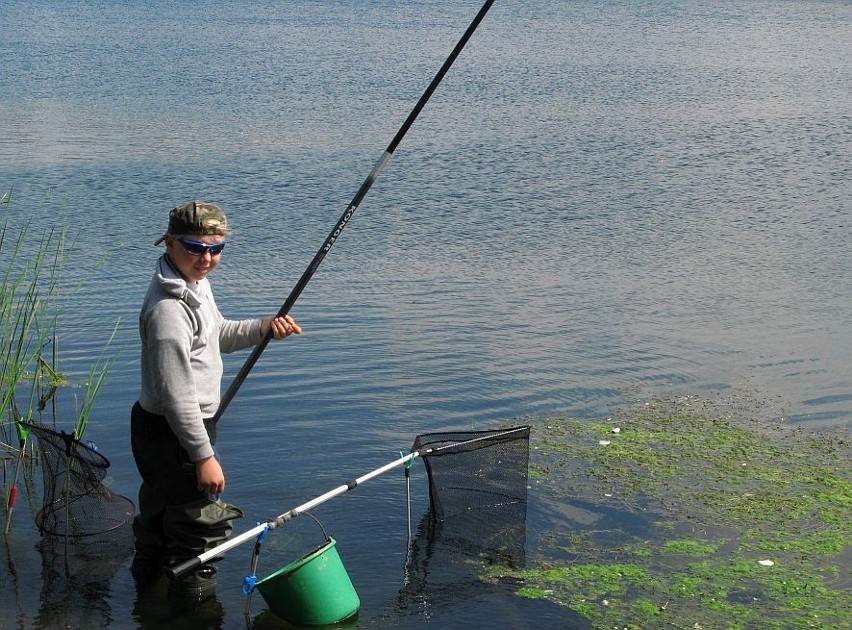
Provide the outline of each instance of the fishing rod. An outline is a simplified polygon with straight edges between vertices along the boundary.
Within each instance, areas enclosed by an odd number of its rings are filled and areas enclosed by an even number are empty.
[[[278,516],[221,543],[214,548],[169,568],[167,572],[171,578],[180,576],[212,559],[218,558],[228,551],[311,510],[316,507],[359,486],[365,482],[401,465],[408,465],[417,457],[436,456],[446,451],[451,452],[456,449],[473,445],[486,446],[502,438],[510,438],[528,431],[529,427],[524,426],[495,432],[490,430],[481,436],[436,447],[431,447],[413,451],[357,478],[339,486]]]
[[[486,0],[454,48],[428,86],[375,165],[350,202],[277,313],[277,317],[287,315],[315,272],[346,226],[415,120],[490,8],[494,0]],[[218,408],[212,419],[213,424],[219,420],[249,373],[272,338],[271,327],[260,343],[256,345],[220,401]]]

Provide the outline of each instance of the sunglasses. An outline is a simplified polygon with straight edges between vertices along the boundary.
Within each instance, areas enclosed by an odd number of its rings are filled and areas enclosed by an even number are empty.
[[[213,244],[207,244],[182,238],[179,238],[178,241],[188,254],[194,256],[202,256],[208,253],[213,257],[220,255],[224,249],[226,244],[224,241]]]

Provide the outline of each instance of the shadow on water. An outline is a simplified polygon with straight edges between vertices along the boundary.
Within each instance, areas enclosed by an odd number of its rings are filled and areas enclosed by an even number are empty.
[[[193,630],[224,628],[225,608],[215,595],[202,601],[178,601],[168,597],[168,578],[162,577],[159,581],[144,588],[137,589],[132,611],[132,617],[140,630],[180,629]]]
[[[100,535],[77,538],[68,536],[44,535],[36,546],[41,558],[42,575],[38,614],[35,618],[34,627],[43,628],[110,628],[115,617],[110,604],[111,592],[115,577],[132,552],[132,532],[129,524],[116,530]]]
[[[545,601],[526,600],[514,594],[519,584],[514,580],[487,582],[482,579],[483,569],[490,566],[524,567],[525,561],[526,523],[526,505],[511,504],[483,512],[474,511],[439,521],[428,512],[421,521],[406,563],[406,579],[391,610],[369,622],[365,627],[418,628],[427,623],[439,627],[477,627],[486,622],[489,627],[508,628],[526,627],[531,619],[565,628],[587,628],[587,623],[571,612]]]

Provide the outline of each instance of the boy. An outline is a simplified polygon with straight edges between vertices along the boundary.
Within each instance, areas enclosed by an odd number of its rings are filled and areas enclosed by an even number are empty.
[[[301,328],[290,316],[243,320],[226,320],[218,310],[207,277],[220,262],[229,230],[225,213],[215,204],[193,201],[170,210],[168,230],[155,244],[165,243],[166,251],[159,259],[140,312],[139,329],[141,340],[141,393],[131,412],[131,446],[142,481],[139,493],[139,513],[133,521],[136,552],[131,571],[140,587],[157,579],[164,567],[196,556],[225,540],[232,530],[230,521],[242,515],[238,509],[218,499],[225,488],[225,476],[214,449],[216,428],[211,421],[218,407],[223,366],[220,352],[231,352],[256,345],[270,332],[274,340],[301,333]],[[212,595],[215,589],[215,567],[206,565],[170,584],[171,595],[200,600]]]

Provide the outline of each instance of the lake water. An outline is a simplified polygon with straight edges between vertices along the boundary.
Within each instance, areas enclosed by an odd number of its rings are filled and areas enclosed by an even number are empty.
[[[815,429],[848,429],[852,415],[852,265],[850,261],[852,5],[847,1],[623,2],[498,0],[409,132],[292,311],[306,333],[267,349],[222,418],[219,446],[229,475],[226,498],[244,509],[240,532],[396,458],[420,433],[448,429],[481,429],[551,416],[602,417],[637,401],[688,394],[745,397],[755,414]],[[165,229],[168,209],[193,198],[222,204],[236,230],[212,279],[220,308],[230,318],[272,313],[278,309],[476,12],[477,2],[376,0],[179,2],[3,0],[0,11],[0,194],[12,190],[13,203],[0,210],[14,227],[68,226],[77,239],[64,274],[63,314],[59,324],[59,368],[80,385],[119,320],[112,365],[86,435],[112,460],[110,485],[134,499],[138,481],[127,441],[128,415],[138,389],[136,314],[159,251],[151,245]],[[362,601],[358,627],[466,627],[581,626],[568,612],[525,602],[474,581],[403,588],[407,540],[405,484],[400,475],[388,474],[314,511],[337,541]],[[136,627],[143,617],[126,570],[96,589],[47,610],[42,563],[31,515],[17,508],[5,549],[12,572],[0,574],[0,627]],[[240,584],[249,567],[250,544],[223,559],[216,611],[156,626],[241,627],[246,624]],[[260,562],[270,572],[318,533],[305,518],[273,533]],[[547,527],[532,496],[528,516],[527,557],[538,555],[536,533]],[[423,512],[424,473],[416,467],[412,487],[415,519]],[[250,615],[256,627],[278,627],[255,596]],[[246,355],[228,357],[226,386]]]

